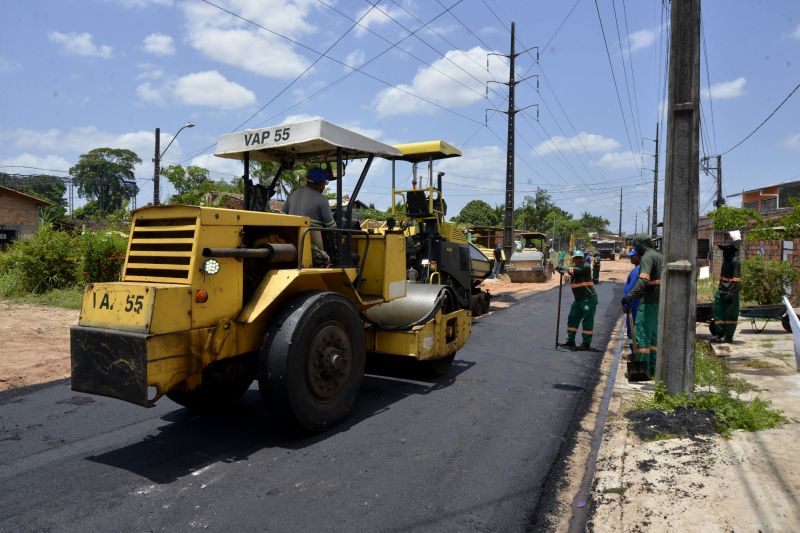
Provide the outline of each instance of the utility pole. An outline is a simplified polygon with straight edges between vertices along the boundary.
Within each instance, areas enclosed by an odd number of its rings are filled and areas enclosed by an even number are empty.
[[[651,228],[651,210],[650,206],[648,206],[647,211],[647,224],[646,228]]]
[[[618,233],[619,237],[622,237],[622,201],[623,197],[622,194],[623,190],[624,189],[620,188],[620,193],[619,214],[619,220]]]
[[[714,204],[716,208],[720,207],[726,203],[725,199],[722,192],[722,173],[721,154],[716,156],[717,161],[716,174],[716,199]]]
[[[155,128],[155,151],[153,160],[154,164],[153,205],[157,207],[160,203],[160,132],[160,128]]]
[[[693,392],[694,378],[697,232],[698,220],[700,50],[700,0],[672,0],[669,69],[669,83],[665,191],[663,266],[659,311],[656,379],[665,382],[669,394]]]
[[[659,124],[657,121],[656,126],[655,150],[653,195],[652,210],[652,217],[650,226],[651,232],[651,237],[653,238],[657,237],[658,192],[659,159]]]
[[[508,118],[506,175],[506,189],[504,215],[504,240],[503,245],[506,261],[510,259],[515,250],[514,239],[514,185],[515,181],[514,164],[515,114],[537,104],[530,105],[520,109],[515,108],[515,86],[529,78],[536,77],[536,75],[529,76],[520,80],[515,79],[515,58],[536,48],[538,60],[538,47],[533,47],[519,52],[515,52],[515,22],[511,22],[511,31],[510,53],[506,55],[502,54],[490,54],[509,58],[509,82],[503,82],[491,81],[487,83],[500,83],[508,86],[509,90],[508,97],[508,111],[493,109],[489,110],[507,114]],[[488,69],[488,56],[487,58],[487,71]]]

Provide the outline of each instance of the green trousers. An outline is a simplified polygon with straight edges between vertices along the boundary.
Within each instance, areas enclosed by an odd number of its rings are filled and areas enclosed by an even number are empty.
[[[717,336],[722,336],[728,341],[732,340],[734,334],[738,324],[739,304],[739,294],[728,295],[722,294],[718,291],[715,295],[713,305],[714,323],[716,327]]]
[[[635,331],[637,354],[637,361],[647,361],[648,365],[648,373],[655,374],[657,351],[657,338],[659,307],[659,303],[651,303],[647,304],[642,302],[639,305],[635,322]]]
[[[591,343],[593,332],[594,317],[598,301],[597,293],[587,298],[574,301],[570,309],[567,321],[567,343],[574,343],[577,331],[582,322],[582,344],[590,345]]]

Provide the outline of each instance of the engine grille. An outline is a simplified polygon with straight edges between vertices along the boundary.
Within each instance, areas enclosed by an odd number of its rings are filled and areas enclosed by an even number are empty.
[[[197,220],[196,218],[174,218],[170,219],[146,219],[136,220],[132,229],[130,244],[123,279],[127,281],[140,281],[182,283],[189,283]]]

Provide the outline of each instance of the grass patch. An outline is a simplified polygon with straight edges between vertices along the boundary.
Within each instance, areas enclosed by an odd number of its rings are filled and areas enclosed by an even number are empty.
[[[717,432],[728,438],[733,430],[755,431],[777,427],[786,420],[782,412],[771,408],[771,402],[758,397],[749,402],[739,398],[740,394],[759,389],[742,379],[731,377],[724,362],[711,355],[710,344],[698,341],[695,357],[695,394],[691,396],[684,394],[671,395],[667,393],[666,386],[663,382],[657,383],[653,397],[642,398],[635,402],[628,416],[632,420],[643,413],[661,412],[688,415],[692,412],[705,411],[713,412]],[[669,437],[674,432],[653,427],[654,435],[650,440],[662,440]],[[701,393],[698,388],[708,388]]]
[[[709,278],[697,280],[697,303],[712,303],[714,298],[715,293],[720,282],[709,277]]]
[[[602,493],[605,494],[618,494],[622,495],[626,492],[626,488],[624,487],[611,487],[603,489]]]
[[[714,388],[717,392],[724,393],[734,392],[740,394],[758,390],[758,388],[742,379],[731,377],[728,369],[724,362],[713,355],[709,342],[699,341],[695,352],[695,389],[702,387],[709,389]]]
[[[83,290],[79,288],[69,288],[67,289],[55,289],[42,294],[29,293],[15,294],[0,294],[0,298],[13,303],[22,304],[31,304],[79,310],[81,306],[83,294]]]

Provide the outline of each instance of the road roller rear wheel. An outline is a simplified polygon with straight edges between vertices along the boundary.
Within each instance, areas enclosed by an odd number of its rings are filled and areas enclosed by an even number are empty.
[[[177,389],[167,392],[166,396],[176,403],[197,412],[214,412],[224,409],[237,401],[249,388],[255,377],[255,354],[251,354],[218,361],[206,367],[203,372],[202,383],[191,391]]]
[[[331,292],[313,292],[300,295],[288,303],[267,332],[259,357],[258,380],[262,398],[271,414],[293,427],[310,432],[323,431],[341,422],[351,411],[363,380],[365,361],[365,347],[362,322],[353,305],[341,295]]]
[[[430,360],[425,362],[430,374],[434,376],[442,376],[446,375],[449,371],[451,367],[455,357],[455,353],[443,359]]]

